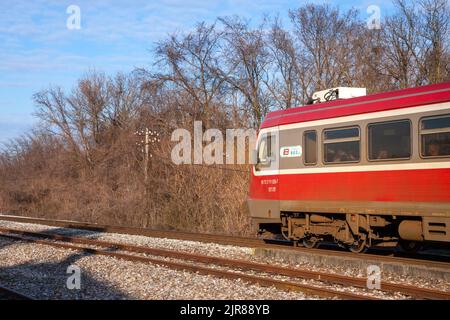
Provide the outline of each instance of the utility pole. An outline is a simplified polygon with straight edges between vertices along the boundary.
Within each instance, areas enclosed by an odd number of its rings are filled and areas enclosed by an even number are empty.
[[[153,156],[150,152],[150,143],[154,144],[161,141],[160,138],[160,133],[155,130],[151,130],[147,127],[144,129],[140,129],[135,132],[135,136],[139,137],[139,141],[135,143],[137,147],[138,146],[140,151],[143,155],[144,183],[144,195],[146,211],[150,210],[149,207],[151,198],[148,195],[149,191],[148,182],[148,175],[150,160]],[[145,225],[148,226],[151,218],[148,213],[146,216],[146,220]]]
[[[150,144],[154,144],[160,141],[159,133],[146,127],[145,129],[140,129],[134,133],[139,137],[139,142],[136,142],[136,144],[140,149],[143,154],[144,183],[147,183],[148,179],[149,162],[152,155],[150,152]]]
[[[145,146],[144,165],[144,180],[146,184],[148,180],[148,173],[149,155],[149,130],[146,126],[145,133]]]

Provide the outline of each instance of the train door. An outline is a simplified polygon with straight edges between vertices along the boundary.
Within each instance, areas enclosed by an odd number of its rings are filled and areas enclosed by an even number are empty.
[[[279,171],[279,142],[278,127],[271,127],[273,128],[262,129],[258,135],[257,148],[257,159],[253,172],[253,176],[251,184],[251,213],[252,217],[267,223],[279,223],[280,216],[279,203],[279,181],[278,177]]]

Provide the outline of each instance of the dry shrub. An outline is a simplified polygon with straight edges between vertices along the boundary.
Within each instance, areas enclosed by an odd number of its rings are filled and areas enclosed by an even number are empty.
[[[166,150],[149,162],[149,181],[143,180],[142,155],[134,145],[135,138],[129,131],[123,131],[93,169],[80,165],[69,150],[62,146],[49,157],[45,157],[45,150],[40,156],[36,153],[31,157],[32,149],[25,148],[20,152],[27,160],[21,163],[16,159],[7,165],[3,165],[0,175],[0,211],[15,214],[58,219],[64,219],[114,225],[132,226],[159,229],[174,229],[187,231],[232,234],[249,234],[249,219],[245,201],[247,195],[249,174],[247,166],[225,166],[221,167],[186,165],[174,165],[168,158],[167,150],[170,150],[170,141],[161,142],[161,149]],[[42,162],[40,166],[29,167],[36,160]],[[153,150],[156,156],[159,151]]]

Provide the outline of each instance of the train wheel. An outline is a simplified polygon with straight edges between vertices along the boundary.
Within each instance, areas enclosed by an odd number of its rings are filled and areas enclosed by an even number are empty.
[[[414,253],[418,251],[422,248],[422,243],[417,241],[413,241],[401,240],[399,242],[401,248],[405,251],[409,253]]]
[[[318,246],[320,242],[317,238],[312,237],[308,237],[308,238],[303,239],[303,246],[307,248],[314,248],[318,247]]]
[[[348,246],[348,248],[351,252],[356,253],[362,253],[366,251],[367,250],[366,241],[365,239],[357,239],[353,244]]]

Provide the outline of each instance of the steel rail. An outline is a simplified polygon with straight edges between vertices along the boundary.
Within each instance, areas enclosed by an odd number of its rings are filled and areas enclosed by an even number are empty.
[[[178,259],[182,259],[207,264],[212,264],[229,267],[255,271],[297,278],[318,280],[322,282],[362,288],[367,288],[366,278],[351,277],[337,274],[289,268],[247,261],[201,255],[171,250],[153,248],[100,240],[95,240],[86,238],[44,233],[40,232],[32,232],[0,227],[0,231],[10,233],[31,237],[35,237],[86,245],[94,246],[137,253],[141,253]],[[399,293],[421,299],[441,299],[450,300],[450,292],[417,287],[389,282],[381,281],[380,291]]]
[[[188,232],[182,231],[158,230],[143,228],[105,225],[83,222],[64,220],[59,220],[39,218],[7,215],[0,215],[0,220],[16,222],[41,224],[43,225],[85,230],[96,232],[114,233],[132,235],[136,235],[184,240],[188,240],[206,242],[205,241],[226,244],[230,244],[244,246],[264,246],[265,242],[261,239],[247,237],[224,235]]]
[[[295,247],[276,244],[267,244],[264,240],[255,238],[229,236],[227,235],[201,234],[189,232],[156,230],[132,227],[112,226],[64,220],[55,220],[39,218],[5,215],[0,215],[0,220],[27,223],[33,223],[52,226],[100,232],[154,237],[213,243],[238,246],[270,249],[279,250],[279,249],[330,256],[358,259],[371,260],[383,262],[398,263],[408,265],[418,265],[433,268],[450,268],[450,263],[447,262],[382,255],[376,254],[361,254],[344,251],[310,248]]]
[[[326,298],[339,298],[347,300],[379,300],[375,297],[362,295],[304,284],[280,280],[224,270],[210,268],[193,264],[151,258],[146,256],[132,255],[124,253],[109,251],[114,248],[102,250],[94,248],[64,243],[31,238],[21,235],[17,235],[0,233],[0,236],[6,238],[18,241],[22,241],[50,246],[56,248],[60,248],[79,251],[88,254],[104,256],[116,258],[134,262],[159,265],[173,269],[188,271],[199,274],[216,276],[216,277],[236,280],[237,279],[250,283],[270,287],[274,287],[281,290],[301,292],[305,294]]]

